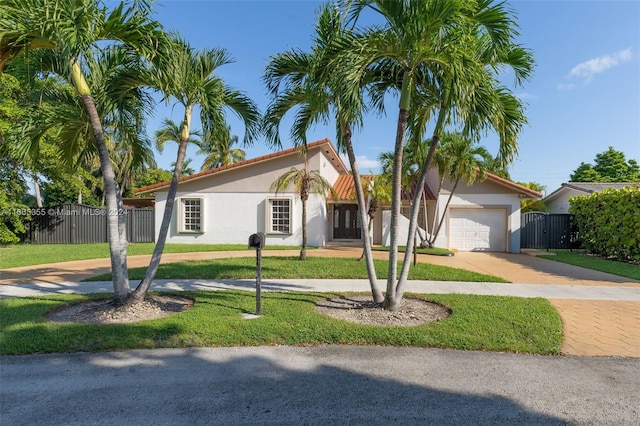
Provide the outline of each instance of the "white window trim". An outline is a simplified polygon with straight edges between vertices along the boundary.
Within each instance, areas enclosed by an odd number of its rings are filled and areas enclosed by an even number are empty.
[[[294,204],[292,197],[268,197],[266,201],[266,218],[265,216],[266,232],[267,234],[278,235],[292,235],[294,228],[293,212]],[[289,204],[289,232],[274,231],[273,228],[272,205],[272,201],[287,201]]]
[[[204,199],[197,197],[183,197],[178,199],[178,232],[185,234],[200,234],[204,233],[204,216]],[[199,201],[200,205],[200,230],[193,230],[185,229],[185,201],[193,201]]]

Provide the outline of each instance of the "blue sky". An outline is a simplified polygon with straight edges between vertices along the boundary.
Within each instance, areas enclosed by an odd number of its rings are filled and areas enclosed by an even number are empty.
[[[519,156],[510,168],[513,181],[536,182],[546,185],[547,194],[559,187],[582,162],[592,163],[596,155],[611,146],[624,153],[628,159],[640,160],[640,1],[526,1],[509,1],[516,13],[520,29],[519,43],[533,51],[536,66],[533,78],[522,87],[513,89],[526,103],[529,123],[519,139]],[[168,29],[176,30],[196,48],[224,47],[237,61],[219,68],[219,75],[230,85],[246,93],[264,110],[270,100],[262,82],[263,72],[270,56],[294,47],[306,50],[310,47],[316,12],[321,2],[308,0],[237,0],[165,1],[156,4],[156,18]],[[387,117],[366,119],[362,130],[354,134],[354,145],[362,172],[378,172],[376,159],[381,152],[393,150],[397,115],[395,100],[390,99]],[[159,105],[148,127],[151,136],[165,116],[180,122],[184,111],[180,105]],[[335,141],[334,126],[313,128],[308,134],[309,142],[328,137]],[[248,159],[273,151],[260,140],[245,149]],[[175,149],[169,147],[156,156],[159,166],[168,169],[175,158]],[[231,112],[228,117],[233,133],[242,137],[244,129]],[[489,135],[479,143],[497,154],[497,137]],[[190,147],[187,156],[193,159],[192,166],[199,171],[203,158],[195,155],[196,147]],[[280,130],[284,148],[290,148],[289,128],[286,122]]]

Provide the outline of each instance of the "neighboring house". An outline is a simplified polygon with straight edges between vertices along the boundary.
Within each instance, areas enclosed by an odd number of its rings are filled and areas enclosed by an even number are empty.
[[[173,217],[166,243],[208,243],[212,244],[245,243],[253,232],[265,232],[267,245],[301,245],[301,201],[292,188],[287,192],[273,193],[269,187],[280,175],[294,167],[303,168],[303,160],[297,149],[293,148],[185,177],[180,180]],[[520,249],[520,199],[525,198],[540,198],[542,194],[490,174],[485,181],[471,186],[459,184],[445,215],[445,222],[436,241],[436,246],[470,251],[479,250],[517,253]],[[307,233],[309,246],[323,246],[330,242],[348,242],[361,239],[362,231],[355,199],[353,179],[331,142],[326,139],[308,144],[309,170],[317,170],[328,181],[332,183],[337,193],[337,199],[326,198],[319,194],[311,194],[307,204]],[[446,181],[436,207],[436,197],[429,188],[437,188],[439,177],[435,168],[430,171],[425,189],[426,196],[427,225],[422,208],[419,224],[429,230],[436,208],[442,212],[452,184]],[[156,236],[159,230],[169,186],[169,181],[137,189],[137,194],[156,193]],[[389,245],[390,212],[387,207],[376,215],[372,233],[373,244]],[[401,244],[406,240],[407,218],[400,222]],[[409,207],[408,197],[403,197],[404,203],[403,213],[408,215]]]
[[[569,201],[570,197],[588,195],[601,192],[605,189],[609,188],[616,189],[621,189],[628,186],[638,185],[638,183],[622,183],[618,182],[614,183],[571,182],[561,184],[561,187],[546,196],[542,200],[547,208],[547,213],[559,214],[568,213],[570,205]]]

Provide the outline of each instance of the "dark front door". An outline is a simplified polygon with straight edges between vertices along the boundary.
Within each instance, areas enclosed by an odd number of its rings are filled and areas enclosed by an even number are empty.
[[[358,210],[357,205],[334,205],[334,214],[333,221],[334,231],[333,235],[334,239],[361,239],[361,231],[358,219]]]

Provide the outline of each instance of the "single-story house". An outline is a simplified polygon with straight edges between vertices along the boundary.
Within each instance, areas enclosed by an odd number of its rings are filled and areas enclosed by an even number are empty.
[[[256,232],[265,232],[267,245],[301,245],[301,202],[293,187],[284,192],[275,193],[269,188],[277,178],[294,167],[298,169],[303,168],[303,159],[296,148],[292,148],[184,177],[180,181],[171,225],[167,239],[167,243],[207,243],[212,244],[247,243],[249,236]],[[439,195],[431,191],[439,185],[438,169],[434,168],[429,172],[425,190],[427,219],[425,223],[423,207],[419,223],[423,228],[432,226],[435,211],[445,215],[445,222],[436,241],[436,246],[468,251],[479,250],[517,253],[520,249],[520,200],[524,198],[540,198],[541,194],[491,174],[485,181],[468,186],[460,183],[446,212],[444,208],[452,184],[446,181]],[[362,229],[355,200],[353,178],[330,140],[325,139],[308,144],[308,166],[310,171],[314,170],[332,184],[337,194],[336,198],[311,193],[307,205],[307,237],[309,246],[322,246],[332,242],[352,242],[362,238]],[[389,245],[390,212],[387,205],[375,217],[371,237],[374,244]],[[169,186],[169,181],[137,189],[138,194],[156,193],[156,235],[158,235]],[[406,239],[408,219],[403,218],[400,225],[401,241]],[[408,215],[409,207],[408,197],[403,197],[405,205],[402,212]]]
[[[573,182],[562,183],[562,186],[543,198],[543,202],[547,208],[547,213],[560,214],[568,214],[570,205],[569,201],[570,197],[579,196],[583,196],[601,192],[605,189],[609,188],[614,189],[621,189],[628,186],[637,185],[639,183],[622,183],[618,182],[614,183]]]

